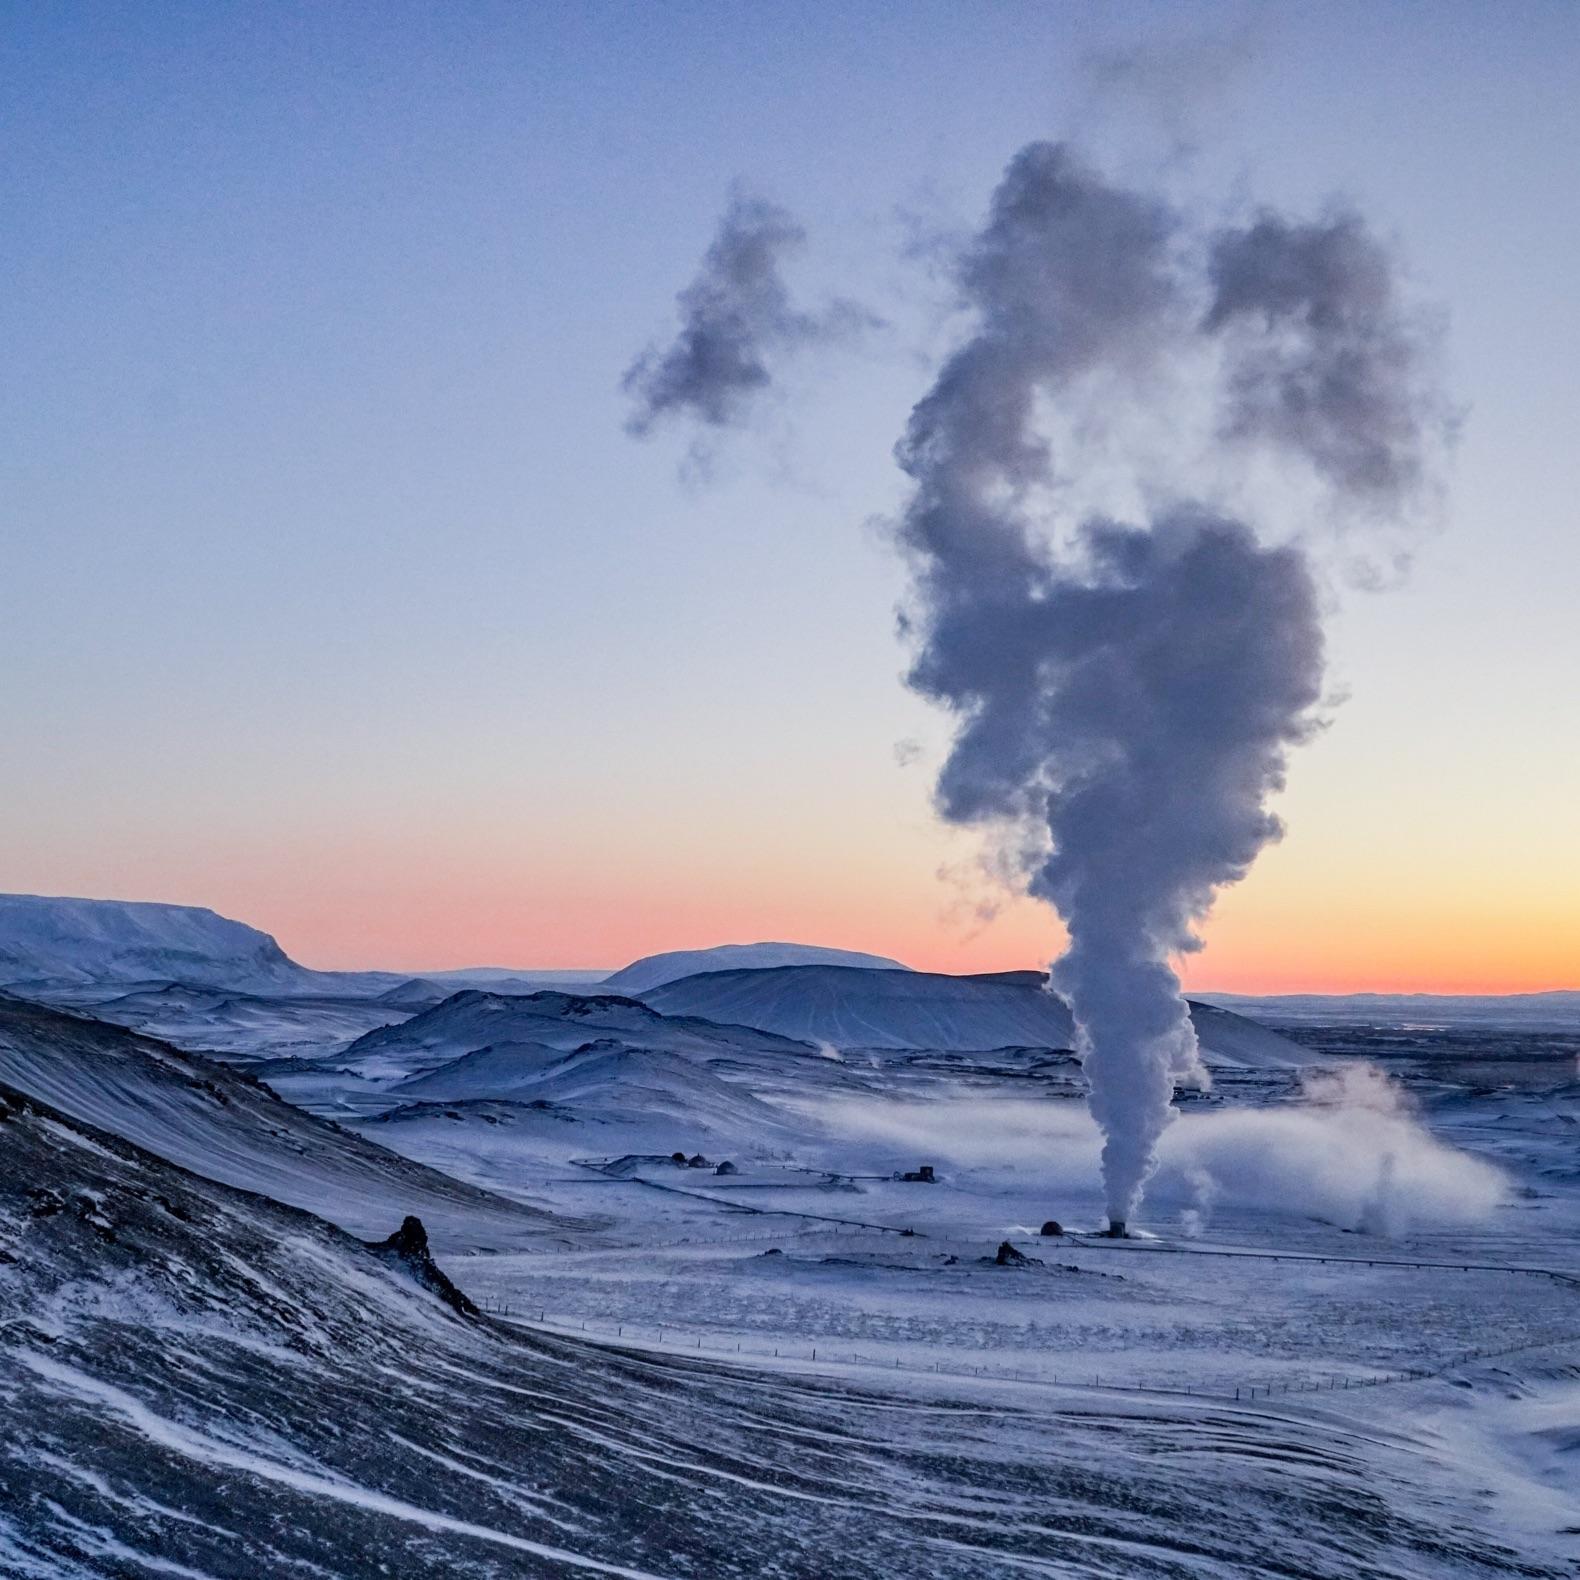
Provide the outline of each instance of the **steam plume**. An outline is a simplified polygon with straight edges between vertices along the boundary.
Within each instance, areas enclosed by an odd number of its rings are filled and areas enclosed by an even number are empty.
[[[1200,946],[1194,931],[1221,886],[1237,881],[1281,827],[1265,803],[1283,785],[1287,750],[1313,731],[1322,675],[1322,638],[1314,578],[1299,549],[1261,544],[1247,523],[1190,499],[1178,476],[1137,476],[1136,483],[1160,504],[1144,527],[1093,516],[1069,528],[1054,508],[1071,459],[1055,460],[1042,417],[1119,401],[1145,407],[1180,365],[1220,369],[1225,428],[1239,441],[1303,454],[1336,492],[1395,504],[1418,477],[1420,406],[1415,346],[1395,308],[1386,257],[1355,219],[1302,228],[1270,216],[1214,240],[1205,282],[1185,268],[1191,238],[1180,216],[1150,197],[1109,185],[1064,146],[1033,143],[1009,163],[982,231],[959,258],[958,283],[975,325],[914,410],[896,456],[915,486],[897,529],[914,569],[912,686],[955,713],[959,727],[936,793],[947,818],[1044,833],[1026,874],[1027,888],[1059,909],[1071,940],[1052,977],[1071,1002],[1104,1146],[1102,1162],[1110,1218],[1125,1222],[1137,1207],[1180,1079],[1205,1079],[1170,957]]]
[[[1423,444],[1438,417],[1438,405],[1427,377],[1424,336],[1400,308],[1389,256],[1354,214],[1341,214],[1320,223],[1297,224],[1266,212],[1251,227],[1219,234],[1211,252],[1210,275],[1213,295],[1203,328],[1228,339],[1232,347],[1224,412],[1225,435],[1238,439],[1264,439],[1306,456],[1327,482],[1357,499],[1370,498],[1390,507],[1399,505],[1422,481]]]
[[[667,349],[649,348],[627,369],[621,385],[636,403],[626,429],[635,436],[645,436],[662,418],[686,418],[715,430],[743,423],[756,399],[771,386],[776,357],[802,344],[837,337],[871,320],[850,303],[836,302],[819,315],[796,309],[781,271],[782,262],[805,245],[805,230],[784,208],[738,192],[732,198],[696,279],[677,296],[682,326]]]

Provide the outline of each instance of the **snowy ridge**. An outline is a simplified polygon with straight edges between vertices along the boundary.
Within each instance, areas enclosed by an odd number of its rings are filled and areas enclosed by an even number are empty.
[[[311,983],[318,976],[293,962],[270,935],[204,908],[151,903],[0,894],[0,985],[29,982],[184,981],[197,984],[282,991]]]
[[[1281,1025],[1334,1024],[1425,1029],[1470,1028],[1580,1032],[1580,990],[1553,991],[1502,995],[1389,994],[1385,993],[1269,995],[1208,994],[1209,1001],[1247,1016]]]
[[[665,1015],[635,999],[613,994],[584,995],[547,991],[525,994],[497,994],[467,988],[401,1024],[373,1031],[351,1044],[340,1064],[369,1080],[402,1079],[488,1047],[527,1044],[571,1052],[590,1041],[609,1036],[647,1048],[706,1056],[764,1053],[793,1058],[811,1057],[814,1051],[805,1044],[751,1028],[724,1026],[686,1015]]]
[[[642,1001],[667,1015],[688,1015],[753,1027],[806,1042],[850,1048],[974,1051],[1008,1047],[1071,1048],[1075,1034],[1068,1007],[1031,973],[960,977],[932,973],[875,971],[839,966],[796,966],[773,969],[718,971],[681,979],[645,992]],[[1320,1061],[1316,1056],[1271,1031],[1221,1009],[1192,1005],[1192,1014],[1207,1062],[1232,1067],[1292,1067]]]
[[[666,952],[643,957],[605,978],[601,986],[623,993],[639,995],[650,989],[684,977],[721,970],[777,968],[782,966],[839,965],[872,969],[903,971],[909,969],[900,962],[885,957],[819,946],[777,942],[747,944],[727,944],[709,948]]]
[[[106,1024],[0,995],[0,1081],[206,1177],[312,1211],[362,1236],[387,1231],[408,1211],[422,1217],[443,1244],[530,1246],[577,1225],[475,1188],[375,1145],[359,1136],[281,1101],[272,1091],[235,1069]]]
[[[392,1088],[392,1096],[443,1099],[496,1099],[564,1105],[580,1120],[627,1124],[676,1123],[710,1134],[756,1134],[784,1123],[775,1110],[746,1091],[727,1084],[694,1059],[659,1049],[636,1047],[611,1038],[589,1042],[568,1054],[528,1044],[484,1049]]]

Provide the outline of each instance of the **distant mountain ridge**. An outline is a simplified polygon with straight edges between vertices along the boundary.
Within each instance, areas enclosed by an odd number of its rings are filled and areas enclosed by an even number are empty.
[[[1536,1032],[1580,1030],[1580,990],[1553,990],[1518,994],[1359,993],[1267,995],[1204,993],[1205,1000],[1255,1020],[1293,1026],[1325,1024],[1359,1026],[1440,1028],[1445,1027],[1475,1027]]]
[[[65,990],[95,984],[153,985],[171,983],[265,995],[321,995],[357,997],[400,992],[391,1003],[435,1002],[464,985],[486,986],[496,991],[522,992],[558,983],[589,987],[603,978],[602,971],[512,971],[501,968],[473,968],[417,974],[380,971],[320,971],[297,963],[269,933],[204,907],[153,902],[0,893],[0,988]]]
[[[820,946],[780,942],[761,942],[749,944],[727,944],[707,948],[660,953],[636,960],[602,980],[601,987],[634,995],[688,976],[731,969],[755,969],[815,965],[847,966],[878,970],[909,971],[901,962],[886,957]]]
[[[269,934],[201,907],[157,903],[0,894],[0,984],[178,980],[206,986],[288,991],[310,989],[321,977],[291,960]]]

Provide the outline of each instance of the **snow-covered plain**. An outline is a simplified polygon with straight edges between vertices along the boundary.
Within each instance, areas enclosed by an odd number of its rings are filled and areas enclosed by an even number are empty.
[[[1183,1092],[1135,1240],[1101,1240],[1096,1148],[1077,1062],[1058,1044],[975,1047],[954,1003],[937,1046],[906,1046],[871,998],[860,1010],[865,1044],[804,1041],[602,992],[377,996],[232,994],[100,987],[102,1014],[130,1020],[152,1004],[170,1044],[87,1018],[91,984],[56,986],[70,1013],[0,1000],[0,1319],[0,1575],[256,1574],[281,1573],[758,1575],[1573,1576],[1580,1557],[1580,1036],[1295,1025],[1290,1040],[1224,1016],[1216,1032],[1280,1057],[1218,1061],[1211,1090]],[[464,1323],[360,1250],[411,1212],[428,1224],[442,1267],[489,1315]],[[798,968],[767,967],[758,1001],[780,1003]]]

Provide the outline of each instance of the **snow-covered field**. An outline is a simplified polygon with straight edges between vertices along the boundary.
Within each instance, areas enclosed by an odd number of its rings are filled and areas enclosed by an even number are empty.
[[[1575,1575],[1580,1552],[1580,1031],[1295,1024],[1287,1037],[1220,1012],[1199,1022],[1219,1048],[1211,1091],[1182,1093],[1135,1239],[1106,1240],[1079,1065],[1058,1045],[993,1047],[972,1028],[1024,1023],[1036,1004],[982,997],[1009,989],[878,968],[773,965],[725,974],[730,1001],[769,1027],[716,1022],[694,1013],[721,980],[669,983],[643,1003],[602,990],[433,993],[314,981],[311,993],[70,978],[31,987],[65,1009],[0,997],[0,1575],[456,1574],[1334,1576]],[[362,1246],[418,1215],[443,1268],[486,1315],[459,1318]],[[878,1032],[865,1047],[791,1038],[777,1027],[825,1013]],[[905,1046],[893,1026],[933,1025],[937,1046]],[[839,990],[796,1007],[796,978]]]

